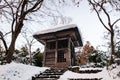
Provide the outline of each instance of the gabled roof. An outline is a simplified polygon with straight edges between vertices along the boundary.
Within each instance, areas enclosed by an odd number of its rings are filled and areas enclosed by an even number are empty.
[[[83,45],[81,37],[80,32],[77,26],[78,25],[72,24],[67,24],[69,25],[64,25],[60,27],[53,28],[49,29],[36,32],[33,36],[35,38],[39,41],[44,44],[45,42],[45,40],[50,39],[57,38],[55,37],[60,37],[60,35],[64,37],[67,36],[71,36],[72,39],[74,44],[76,47],[81,46]]]

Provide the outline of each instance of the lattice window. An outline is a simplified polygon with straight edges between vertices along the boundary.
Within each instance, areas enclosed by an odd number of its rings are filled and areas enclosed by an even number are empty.
[[[66,58],[64,58],[65,51],[64,50],[60,50],[59,52],[58,50],[57,57],[57,62],[66,62]]]

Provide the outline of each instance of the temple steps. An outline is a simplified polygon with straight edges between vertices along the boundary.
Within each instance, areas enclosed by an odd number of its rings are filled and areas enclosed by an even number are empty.
[[[70,70],[70,71],[82,74],[92,74],[90,73],[95,74],[102,71],[103,70],[97,69],[93,69],[95,70],[89,69],[82,70],[77,67],[74,68],[62,69],[58,68],[60,69],[56,69],[52,68],[48,69],[42,73],[36,75],[32,77],[32,80],[58,80],[63,73],[68,70]],[[67,80],[102,80],[102,78],[98,78],[96,77],[94,78],[71,78]]]
[[[62,74],[67,70],[65,69],[56,69],[50,68],[52,69],[48,69],[42,73],[39,74],[34,76],[33,78],[32,76],[32,80],[55,80],[59,79]]]

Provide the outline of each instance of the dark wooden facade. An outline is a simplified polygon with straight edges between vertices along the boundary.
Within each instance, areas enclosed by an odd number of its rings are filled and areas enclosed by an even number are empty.
[[[61,67],[59,68],[64,67],[64,68],[66,67],[75,65],[75,47],[78,47],[83,45],[82,42],[82,40],[78,29],[76,25],[71,25],[67,26],[61,26],[65,28],[55,28],[55,29],[50,31],[50,30],[43,31],[43,33],[34,34],[33,36],[40,42],[45,45],[44,60],[44,66],[53,67]]]

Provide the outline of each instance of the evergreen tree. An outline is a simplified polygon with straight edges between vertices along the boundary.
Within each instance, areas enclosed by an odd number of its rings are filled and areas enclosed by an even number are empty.
[[[33,62],[35,66],[39,66],[42,67],[43,63],[43,52],[42,54],[39,48],[34,52],[35,55],[33,57]]]
[[[94,66],[97,67],[102,67],[106,65],[107,63],[107,57],[105,52],[104,51],[96,50],[94,51],[93,52],[89,57],[89,63],[94,63]]]

